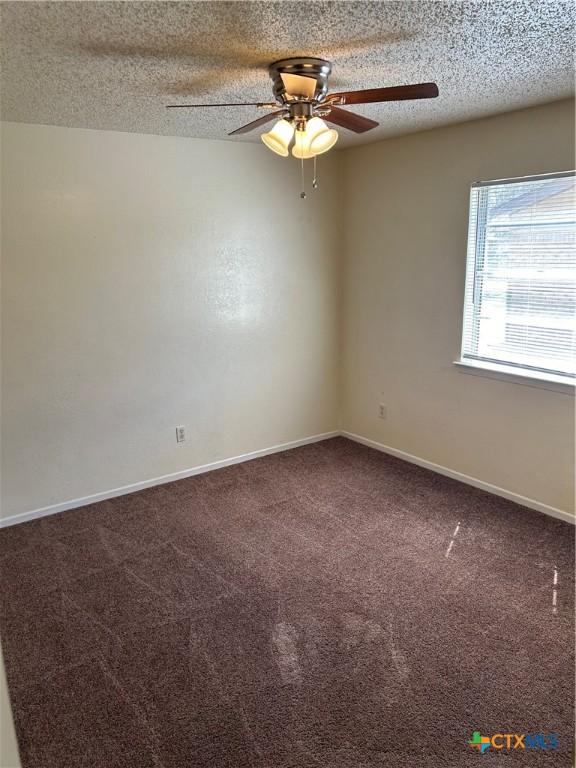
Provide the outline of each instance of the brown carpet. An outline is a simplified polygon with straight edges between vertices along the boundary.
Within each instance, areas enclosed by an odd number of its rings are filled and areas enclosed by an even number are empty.
[[[24,768],[429,768],[485,764],[570,765],[573,737],[573,605],[574,531],[569,525],[342,439],[338,438],[0,531],[1,604],[0,624],[11,697]],[[479,750],[467,744],[473,733],[558,734],[558,749]]]

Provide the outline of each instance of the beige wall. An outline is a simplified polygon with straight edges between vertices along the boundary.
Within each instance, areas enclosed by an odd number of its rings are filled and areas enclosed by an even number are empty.
[[[344,153],[344,183],[345,193],[344,338],[342,391],[343,429],[565,511],[574,511],[574,401],[570,395],[462,373],[451,364],[459,356],[464,284],[469,188],[472,181],[574,169],[574,102],[566,101],[351,149]],[[388,419],[378,419],[378,403],[388,405]]]
[[[574,406],[570,395],[461,373],[452,364],[459,352],[465,263],[469,184],[476,180],[573,168],[573,101],[554,104],[333,153],[321,161],[321,189],[304,202],[298,196],[298,164],[282,160],[254,145],[13,124],[2,126],[3,472],[1,516],[6,517],[338,428],[338,399],[344,429],[562,510],[573,510]],[[188,442],[177,446],[173,429],[183,423],[188,429]],[[387,420],[378,419],[378,403],[388,405]]]
[[[20,768],[20,763],[15,732],[14,728],[11,708],[8,695],[8,691],[3,662],[2,650],[0,646],[0,768]]]
[[[3,450],[2,513],[4,517],[129,484],[337,428],[337,319],[339,159],[336,153],[320,162],[320,189],[303,202],[299,196],[299,166],[255,145],[4,123],[2,132]],[[188,441],[177,446],[174,427],[186,424]]]

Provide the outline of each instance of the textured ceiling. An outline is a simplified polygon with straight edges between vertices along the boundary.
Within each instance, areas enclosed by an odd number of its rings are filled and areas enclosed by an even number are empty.
[[[340,128],[340,147],[568,97],[573,94],[575,3],[545,0],[481,2],[402,2],[1,2],[2,116],[5,120],[158,134],[225,139],[229,131],[263,114],[251,107],[187,110],[165,110],[167,103],[249,101],[271,101],[272,93],[266,65],[275,59],[295,55],[318,55],[333,61],[332,90],[349,90],[428,81],[438,83],[441,95],[435,100],[355,106],[350,108],[380,122],[380,127],[360,137]],[[258,141],[259,131],[229,140]]]

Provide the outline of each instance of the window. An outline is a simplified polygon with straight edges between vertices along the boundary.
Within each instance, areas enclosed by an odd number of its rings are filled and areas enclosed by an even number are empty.
[[[488,369],[559,382],[575,383],[576,331],[576,189],[574,171],[558,174],[476,183],[471,190],[463,333],[461,363]]]

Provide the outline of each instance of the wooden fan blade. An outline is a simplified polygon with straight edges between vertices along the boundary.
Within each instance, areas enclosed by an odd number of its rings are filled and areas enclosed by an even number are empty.
[[[332,106],[329,113],[324,119],[328,121],[357,133],[363,133],[377,127],[379,123],[363,116]]]
[[[330,94],[330,96],[336,97],[344,99],[344,104],[358,104],[405,100],[431,98],[437,97],[439,93],[436,83],[422,83],[418,84],[345,92]]]
[[[267,114],[229,133],[230,136],[249,132],[258,127],[283,114],[283,110],[279,110]]]
[[[199,104],[176,104],[166,105],[166,108],[196,108],[219,107],[245,106],[264,107],[278,106],[276,103],[265,103],[260,102],[256,103],[221,103]]]

